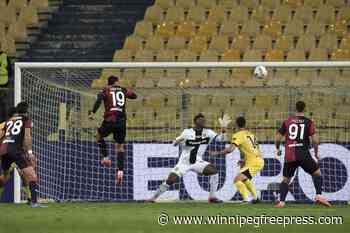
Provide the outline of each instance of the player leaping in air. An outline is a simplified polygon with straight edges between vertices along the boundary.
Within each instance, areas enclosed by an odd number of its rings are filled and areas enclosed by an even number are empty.
[[[257,173],[263,169],[264,165],[264,161],[257,139],[253,133],[246,129],[246,121],[244,117],[238,117],[236,120],[236,124],[238,128],[238,132],[235,133],[232,137],[232,141],[230,146],[221,151],[214,151],[210,152],[210,155],[224,155],[229,154],[234,151],[236,147],[240,150],[243,160],[239,162],[241,167],[240,172],[235,178],[234,181],[236,187],[242,196],[243,198],[243,202],[247,204],[249,195],[248,191],[252,194],[253,198],[252,203],[254,204],[258,202],[258,198],[256,189],[252,182],[252,178],[256,176]]]
[[[98,128],[96,138],[99,147],[103,158],[102,157],[101,164],[104,166],[111,166],[111,160],[108,155],[107,150],[107,145],[104,139],[106,137],[113,133],[113,137],[116,143],[117,161],[117,183],[119,184],[123,181],[124,158],[124,146],[126,134],[126,99],[136,99],[137,95],[132,91],[118,85],[119,78],[115,76],[110,76],[108,79],[108,85],[97,95],[97,99],[92,109],[89,113],[89,118],[94,119],[93,115],[97,112],[102,102],[104,102],[105,111],[104,115],[104,119],[100,128]]]
[[[331,205],[325,198],[321,196],[322,192],[322,178],[320,168],[317,162],[312,157],[309,151],[310,143],[310,138],[313,145],[316,159],[319,160],[319,149],[318,151],[319,140],[314,122],[304,116],[305,106],[305,102],[299,101],[296,104],[296,114],[284,121],[280,129],[276,133],[275,143],[276,147],[278,159],[281,154],[280,146],[282,137],[285,136],[285,160],[283,168],[283,179],[280,185],[280,200],[276,207],[282,209],[285,205],[285,201],[288,191],[290,181],[298,167],[302,167],[305,172],[309,173],[312,177],[316,192],[315,202],[330,207]]]
[[[38,179],[33,164],[29,163],[25,155],[27,153],[30,160],[34,155],[32,149],[32,122],[27,116],[28,106],[26,102],[22,102],[17,105],[16,109],[16,113],[9,119],[5,122],[5,126],[4,130],[0,132],[0,137],[4,137],[0,145],[0,154],[2,167],[3,171],[8,171],[10,168],[12,163],[15,163],[21,171],[23,177],[29,184],[30,191],[31,195],[31,206],[35,208],[40,207],[46,207],[39,204],[37,200],[38,196]]]
[[[205,128],[205,118],[203,114],[199,114],[194,117],[194,127],[186,129],[177,137],[173,143],[174,147],[180,145],[182,150],[178,163],[176,165],[170,173],[166,181],[161,184],[153,196],[147,201],[153,202],[162,194],[168,190],[171,185],[175,183],[178,177],[181,177],[190,171],[207,176],[210,176],[210,189],[208,202],[212,203],[218,203],[223,202],[215,196],[218,186],[219,178],[217,168],[212,164],[202,159],[202,155],[198,153],[199,148],[202,145],[207,147],[212,141],[224,141],[226,129],[231,120],[227,115],[220,119],[219,120],[221,128],[221,134],[217,135],[213,130]]]

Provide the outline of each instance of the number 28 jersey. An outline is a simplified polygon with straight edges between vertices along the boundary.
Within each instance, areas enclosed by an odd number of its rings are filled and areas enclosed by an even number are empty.
[[[283,122],[281,127],[278,131],[280,134],[285,136],[285,161],[289,161],[302,160],[305,156],[309,156],[310,137],[316,133],[316,128],[314,122],[308,118],[301,116],[292,116]]]
[[[136,94],[132,91],[122,87],[118,86],[110,86],[105,88],[99,93],[98,98],[102,98],[104,102],[105,110],[104,119],[105,121],[114,122],[121,119],[124,120],[126,119],[126,109],[125,111],[126,104],[126,100],[127,98],[131,99],[135,99],[136,98]]]
[[[3,129],[5,133],[0,146],[0,155],[6,154],[6,153],[10,152],[15,153],[23,152],[23,145],[25,133],[25,129],[28,128],[32,129],[30,128],[34,127],[32,122],[28,117],[18,115],[20,116],[15,116],[11,118],[5,122],[5,126]]]
[[[262,157],[262,153],[261,153],[259,145],[255,136],[255,135],[248,130],[242,130],[238,132],[234,134],[233,134],[231,143],[238,147],[238,148],[245,161],[249,163],[250,162],[254,161],[257,159],[261,159]]]

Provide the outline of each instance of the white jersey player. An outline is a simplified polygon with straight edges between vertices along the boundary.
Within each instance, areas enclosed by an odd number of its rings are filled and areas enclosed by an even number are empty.
[[[156,192],[149,201],[154,202],[160,195],[168,190],[171,185],[175,183],[178,177],[181,177],[190,171],[207,176],[210,176],[210,189],[208,202],[213,203],[219,203],[223,201],[216,198],[215,194],[217,190],[219,178],[217,168],[212,164],[202,159],[202,154],[198,153],[200,146],[204,146],[207,147],[213,140],[224,141],[226,128],[231,121],[228,116],[225,115],[222,119],[218,119],[222,128],[220,134],[218,134],[212,130],[205,128],[205,118],[203,114],[199,114],[194,117],[194,127],[184,130],[179,137],[176,138],[173,145],[176,146],[180,145],[182,150],[178,163],[176,165],[170,173],[166,181],[161,184]]]

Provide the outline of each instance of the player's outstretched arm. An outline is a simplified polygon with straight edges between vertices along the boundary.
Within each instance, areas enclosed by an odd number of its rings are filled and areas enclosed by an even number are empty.
[[[98,94],[97,97],[97,98],[93,106],[92,110],[89,111],[89,118],[91,119],[95,118],[92,116],[96,113],[100,106],[103,100],[103,94],[102,92]]]
[[[126,95],[127,98],[130,99],[137,99],[137,94],[133,91],[130,89],[128,89]]]
[[[320,159],[319,152],[319,147],[320,141],[319,137],[317,133],[313,134],[311,137],[313,146],[316,159],[318,160]]]
[[[209,151],[209,155],[214,156],[218,156],[225,155],[229,154],[235,150],[236,146],[233,144],[229,144],[229,146],[228,146],[224,149],[220,151]]]
[[[277,131],[275,136],[275,140],[276,154],[276,158],[280,158],[281,154],[281,152],[280,147],[283,135],[278,131]]]

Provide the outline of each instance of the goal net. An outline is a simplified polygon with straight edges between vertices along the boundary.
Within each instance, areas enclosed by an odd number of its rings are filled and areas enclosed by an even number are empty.
[[[135,201],[148,199],[175,165],[178,159],[181,148],[172,146],[171,142],[187,127],[191,127],[193,116],[199,113],[205,114],[207,127],[219,131],[217,119],[224,114],[228,114],[233,118],[241,115],[246,117],[249,129],[256,134],[265,160],[265,168],[253,179],[262,200],[270,202],[276,200],[278,193],[278,184],[281,180],[283,160],[275,160],[274,134],[285,119],[294,112],[296,100],[305,100],[307,107],[306,115],[315,121],[321,139],[320,152],[321,158],[320,165],[323,176],[323,185],[324,195],[332,201],[344,201],[350,199],[350,143],[349,139],[350,115],[350,68],[344,63],[283,63],[265,63],[268,70],[268,76],[261,80],[253,78],[252,71],[257,64],[253,63],[188,63],[184,64],[166,63],[151,63],[137,64],[133,63],[61,64],[36,64],[16,63],[16,102],[27,101],[30,106],[30,116],[33,120],[34,151],[38,158],[38,170],[41,198],[62,201]],[[138,99],[127,101],[127,138],[125,158],[125,177],[123,185],[116,185],[116,156],[112,138],[107,138],[108,152],[112,159],[112,167],[107,168],[100,165],[101,154],[95,139],[96,131],[102,121],[103,107],[102,105],[94,121],[88,120],[88,112],[92,107],[98,92],[106,83],[107,77],[112,74],[121,77],[121,85],[133,88],[138,95]],[[200,148],[199,153],[203,153],[203,159],[211,162],[218,168],[220,180],[217,196],[226,201],[237,200],[241,198],[233,184],[233,179],[240,169],[236,166],[241,153],[237,150],[225,157],[208,156],[208,150]],[[206,200],[208,196],[209,178],[189,172],[174,185],[161,199],[170,200]],[[315,194],[311,177],[300,168],[291,183],[287,201],[310,202]],[[212,149],[223,148],[225,143],[213,143],[207,148]],[[228,133],[228,140],[236,129],[233,123]],[[17,191],[20,179],[16,179]],[[19,192],[15,192],[18,201]]]

